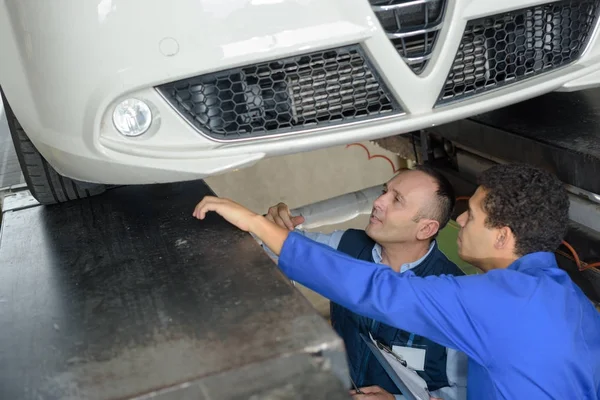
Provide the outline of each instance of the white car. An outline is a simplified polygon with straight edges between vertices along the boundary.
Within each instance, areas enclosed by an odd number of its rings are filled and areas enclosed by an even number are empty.
[[[42,204],[56,203],[101,192],[106,184],[142,184],[191,180],[251,165],[263,158],[406,133],[478,114],[555,90],[579,90],[600,84],[599,0],[542,1],[538,0],[11,0],[0,0],[0,85],[15,144],[29,188]],[[552,110],[540,110],[551,117]]]

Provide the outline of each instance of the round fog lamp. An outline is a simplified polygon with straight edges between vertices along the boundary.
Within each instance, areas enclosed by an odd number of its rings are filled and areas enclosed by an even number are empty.
[[[118,105],[113,112],[113,122],[117,130],[124,136],[139,136],[146,132],[149,128],[152,122],[152,114],[148,105],[143,101],[136,99],[127,99]]]

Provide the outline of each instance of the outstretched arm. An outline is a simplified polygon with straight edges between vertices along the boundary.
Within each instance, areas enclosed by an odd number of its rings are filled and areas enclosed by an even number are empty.
[[[284,243],[279,260],[280,269],[290,278],[331,300],[357,313],[374,319],[395,327],[424,336],[442,345],[460,350],[476,361],[482,362],[486,357],[485,333],[488,328],[480,325],[481,319],[477,315],[471,304],[478,299],[485,298],[485,293],[494,297],[495,289],[484,276],[431,276],[424,278],[415,276],[412,272],[398,274],[388,267],[355,259],[292,232]]]

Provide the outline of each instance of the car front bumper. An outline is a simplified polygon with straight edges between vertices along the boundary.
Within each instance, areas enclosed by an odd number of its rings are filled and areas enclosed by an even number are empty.
[[[251,165],[262,158],[300,152],[405,133],[471,116],[556,90],[572,90],[596,86],[600,79],[600,50],[596,27],[590,30],[588,42],[577,60],[560,68],[482,93],[445,104],[438,102],[469,20],[547,3],[543,1],[508,0],[501,2],[478,0],[459,0],[448,2],[437,41],[425,70],[417,75],[402,58],[386,35],[367,0],[254,0],[250,1],[178,0],[170,3],[144,0],[118,1],[62,0],[54,2],[28,2],[5,0],[0,3],[0,48],[4,56],[0,68],[0,83],[15,113],[32,141],[48,161],[62,174],[83,181],[113,184],[142,184],[196,179]],[[221,71],[349,45],[360,46],[402,112],[357,121],[300,129],[285,135],[272,135],[246,140],[219,140],[204,134],[182,117],[155,88],[167,83]],[[119,135],[112,122],[112,111],[119,102],[131,96],[140,99],[152,106],[154,121],[148,133],[134,139]]]

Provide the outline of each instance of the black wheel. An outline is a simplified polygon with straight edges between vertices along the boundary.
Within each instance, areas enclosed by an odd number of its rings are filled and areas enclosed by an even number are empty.
[[[105,185],[94,184],[79,182],[63,176],[56,172],[54,168],[45,160],[30,140],[15,116],[3,93],[2,98],[9,128],[22,172],[29,189],[31,193],[39,203],[46,205],[60,203],[92,196],[100,194],[105,191]]]

